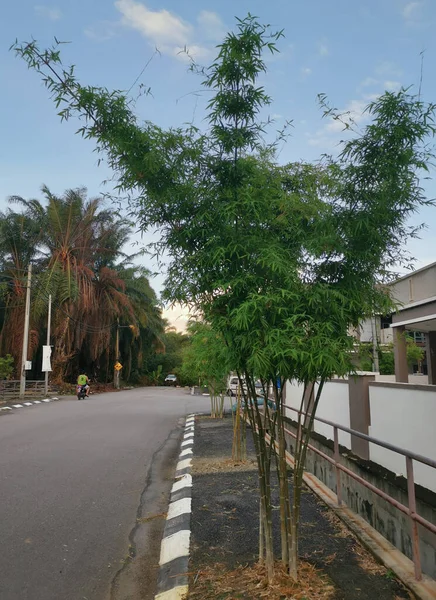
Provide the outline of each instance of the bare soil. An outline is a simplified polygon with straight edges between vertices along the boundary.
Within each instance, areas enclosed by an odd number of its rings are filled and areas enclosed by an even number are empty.
[[[273,600],[398,600],[413,598],[398,580],[369,554],[336,516],[308,488],[303,491],[302,501],[300,539],[300,583],[296,586],[279,566],[273,587],[267,588],[263,567],[258,565],[258,517],[259,511],[257,470],[251,437],[251,430],[247,430],[248,461],[244,464],[236,464],[231,460],[232,430],[231,419],[215,420],[202,418],[198,419],[194,441],[191,560],[190,565],[190,600],[222,600],[267,598]],[[275,489],[273,499],[273,521],[276,557],[280,557],[279,500]],[[292,489],[292,477],[290,472],[290,485]]]

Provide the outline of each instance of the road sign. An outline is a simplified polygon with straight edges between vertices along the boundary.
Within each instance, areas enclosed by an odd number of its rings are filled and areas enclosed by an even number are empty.
[[[120,370],[123,368],[121,364],[122,363],[116,362],[116,364],[114,366],[115,370],[119,371]]]

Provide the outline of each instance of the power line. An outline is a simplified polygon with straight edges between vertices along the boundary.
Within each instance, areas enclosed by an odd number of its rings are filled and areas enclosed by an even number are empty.
[[[52,299],[52,303],[69,319],[74,323],[79,325],[90,333],[97,333],[111,329],[117,327],[117,322],[107,326],[102,326],[96,327],[92,325],[87,324],[80,320],[74,317],[67,312],[58,301]],[[46,297],[44,298],[48,303],[48,297],[45,292],[41,291],[41,295]]]

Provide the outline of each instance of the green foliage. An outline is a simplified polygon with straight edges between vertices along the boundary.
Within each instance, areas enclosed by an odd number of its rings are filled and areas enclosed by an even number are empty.
[[[151,123],[139,124],[124,93],[79,85],[72,68],[62,68],[58,46],[42,52],[34,42],[13,47],[29,66],[41,74],[64,120],[74,115],[81,119],[80,134],[95,141],[98,150],[104,152],[118,179],[118,190],[139,192],[129,205],[143,229],[159,228],[160,240],[153,248],[158,257],[164,250],[169,261],[165,286],[165,298],[196,306],[207,327],[185,352],[186,365],[202,377],[203,358],[209,343],[212,357],[216,351],[212,335],[223,341],[227,363],[247,381],[249,396],[254,396],[254,377],[273,382],[277,405],[276,420],[280,437],[283,431],[280,408],[281,396],[275,380],[297,379],[306,385],[318,379],[323,383],[334,374],[344,375],[352,371],[350,325],[355,327],[370,314],[391,312],[395,305],[384,285],[394,264],[408,262],[403,243],[418,231],[406,225],[411,214],[431,202],[425,199],[417,174],[427,170],[433,156],[427,142],[434,133],[435,105],[427,105],[406,89],[383,94],[366,108],[371,122],[342,145],[338,158],[324,157],[314,164],[298,163],[279,165],[274,146],[262,140],[268,124],[261,121],[262,112],[271,101],[258,79],[266,74],[265,51],[275,52],[281,32],[275,33],[251,16],[237,21],[236,32],[228,34],[218,49],[218,57],[205,72],[204,88],[213,93],[209,106],[209,130],[201,132],[191,126],[164,131]],[[272,578],[271,506],[268,499],[270,461],[257,408],[248,408],[253,430],[258,426],[257,446],[266,543],[268,574]],[[311,420],[305,424],[294,471],[294,520],[298,524],[299,498]],[[320,100],[326,114],[340,120],[344,117],[329,108],[323,95]],[[315,415],[319,393],[311,412]],[[296,562],[290,569],[296,577]],[[293,558],[297,556],[295,540]]]
[[[392,350],[381,350],[379,353],[379,367],[381,375],[391,375],[395,373],[395,367],[394,354]]]
[[[407,361],[409,365],[413,365],[419,363],[424,359],[425,353],[424,349],[416,344],[413,338],[409,336],[406,336],[407,352]]]
[[[144,372],[149,378],[153,378],[159,368],[159,383],[162,384],[164,379],[169,373],[173,373],[177,375],[179,385],[191,385],[191,381],[187,380],[182,370],[184,352],[189,343],[189,336],[184,333],[178,332],[170,328],[161,335],[162,347],[158,353],[154,352],[144,357]]]
[[[380,375],[393,375],[395,372],[395,362],[394,358],[393,343],[382,345],[378,345],[377,350],[378,352]],[[366,371],[373,371],[373,348],[371,343],[360,343],[358,349],[359,369]],[[416,365],[424,359],[425,353],[424,349],[416,344],[413,338],[406,334],[407,361],[409,366]]]
[[[190,336],[189,345],[186,346],[183,353],[183,363],[180,373],[186,381],[190,381],[194,385],[206,386],[213,395],[217,395],[226,391],[227,377],[230,371],[229,357],[229,353],[222,336],[215,331],[206,323],[197,321],[189,323],[188,332]]]
[[[10,197],[10,203],[20,206],[20,212],[10,209],[0,215],[0,292],[4,307],[0,315],[0,342],[2,352],[10,352],[18,365],[21,354],[26,270],[30,260],[33,265],[31,315],[30,355],[36,355],[38,364],[42,340],[45,336],[45,329],[49,294],[52,298],[52,334],[55,345],[53,359],[54,369],[53,378],[75,380],[78,368],[86,368],[95,379],[105,381],[112,376],[113,355],[115,347],[115,328],[119,320],[121,360],[124,366],[123,377],[128,382],[140,381],[142,373],[142,351],[155,352],[162,344],[164,324],[156,296],[149,283],[149,273],[145,268],[131,265],[133,260],[122,251],[128,239],[128,223],[104,207],[100,198],[87,199],[85,189],[67,190],[63,196],[56,196],[43,186],[44,202],[35,199],[26,200],[18,196]],[[32,376],[40,376],[37,365]]]
[[[14,358],[9,354],[8,354],[4,357],[0,357],[0,379],[9,379],[12,375],[14,368]]]

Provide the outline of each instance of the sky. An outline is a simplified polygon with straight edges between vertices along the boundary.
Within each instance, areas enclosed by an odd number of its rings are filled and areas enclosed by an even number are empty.
[[[184,0],[53,0],[46,4],[43,0],[20,0],[3,4],[0,25],[0,133],[0,210],[4,210],[10,195],[39,199],[41,185],[46,184],[54,193],[61,194],[65,189],[86,186],[91,197],[111,190],[102,183],[112,175],[104,164],[98,166],[93,144],[74,134],[79,126],[77,121],[61,123],[47,92],[37,75],[8,49],[14,40],[27,41],[33,37],[44,47],[50,45],[54,38],[71,43],[62,46],[63,62],[76,64],[76,73],[81,83],[131,91],[133,98],[138,96],[140,83],[152,91],[138,98],[135,109],[139,119],[152,121],[164,128],[190,122],[204,129],[208,96],[200,90],[201,78],[189,72],[185,48],[202,65],[209,65],[216,55],[216,47],[227,31],[235,29],[235,17],[243,18],[249,12],[274,29],[284,29],[284,36],[278,43],[280,54],[267,57],[268,72],[260,80],[274,101],[267,111],[278,131],[288,119],[293,121],[291,136],[280,152],[280,161],[315,160],[323,153],[337,153],[342,135],[337,122],[324,119],[317,100],[318,93],[326,94],[331,105],[350,113],[360,128],[366,124],[365,106],[385,90],[395,90],[402,86],[413,86],[417,93],[421,84],[422,100],[436,102],[436,79],[433,74],[436,61],[436,2],[432,0],[330,0],[272,0],[268,2],[256,0]],[[413,217],[413,222],[427,224],[419,239],[408,244],[417,268],[436,260],[436,208],[428,207]],[[176,327],[182,328],[185,318],[178,308],[167,314]],[[436,197],[436,185],[432,180],[422,183],[429,198]],[[132,230],[132,243],[146,243],[151,237]],[[157,292],[161,291],[164,277],[163,271],[151,281]],[[145,259],[145,265],[155,272],[158,267]]]

